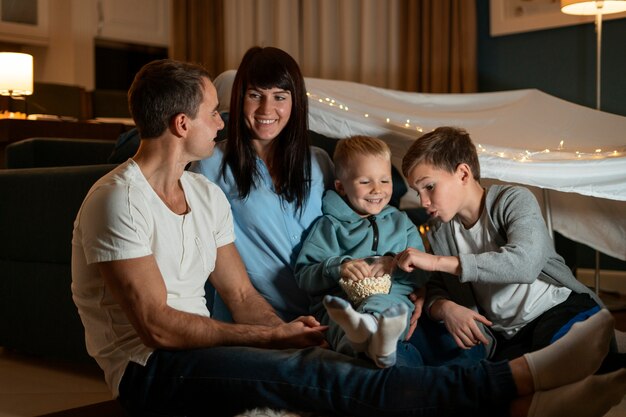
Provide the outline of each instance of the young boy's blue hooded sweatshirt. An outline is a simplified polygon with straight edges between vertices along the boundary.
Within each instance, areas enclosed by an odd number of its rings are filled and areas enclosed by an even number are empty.
[[[313,226],[303,244],[295,265],[295,275],[298,285],[308,293],[311,299],[311,312],[323,324],[328,325],[330,320],[322,303],[324,295],[332,295],[347,299],[346,295],[339,285],[341,263],[346,260],[361,258],[376,255],[395,254],[411,247],[424,251],[423,243],[415,225],[405,213],[388,204],[377,216],[362,217],[353,210],[342,197],[330,189],[324,194],[322,207],[323,215]],[[393,273],[390,293],[385,295],[378,294],[369,297],[358,306],[357,311],[377,314],[394,305],[404,302],[413,312],[414,306],[408,297],[410,293],[424,285],[429,275],[423,271],[408,273],[399,270]],[[327,338],[333,343],[333,328],[331,327]]]

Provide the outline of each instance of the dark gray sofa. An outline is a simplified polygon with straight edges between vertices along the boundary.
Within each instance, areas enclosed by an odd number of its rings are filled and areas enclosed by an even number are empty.
[[[74,218],[86,193],[96,180],[112,169],[116,165],[102,164],[100,165],[13,169],[0,170],[0,266],[0,346],[33,354],[76,360],[91,360],[86,353],[83,328],[71,296],[71,240]]]

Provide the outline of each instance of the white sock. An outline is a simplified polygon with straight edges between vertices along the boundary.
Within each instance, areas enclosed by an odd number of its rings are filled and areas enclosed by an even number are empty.
[[[378,322],[378,328],[375,334],[373,335],[367,351],[368,356],[381,368],[389,367],[394,365],[396,361],[396,352],[398,340],[405,328],[407,324],[408,307],[404,304],[399,304],[388,308],[382,312]]]
[[[621,353],[626,353],[626,332],[621,331],[616,329],[615,332],[615,337],[617,345],[618,352]]]
[[[524,355],[531,371],[536,391],[548,390],[578,381],[597,371],[602,361],[608,352],[610,342],[614,332],[614,320],[608,309],[603,309],[582,322],[576,322],[565,335],[552,344],[542,349]]]
[[[372,335],[376,332],[378,325],[375,317],[370,314],[363,314],[355,311],[352,307],[349,302],[341,298],[328,295],[324,297],[323,303],[331,319],[339,325],[344,331],[347,338],[357,352],[361,352],[365,351]]]
[[[592,375],[578,382],[547,391],[539,391],[534,394],[527,417],[598,417],[603,416],[614,406],[620,403],[626,393],[626,369],[621,369],[612,373],[600,375]]]

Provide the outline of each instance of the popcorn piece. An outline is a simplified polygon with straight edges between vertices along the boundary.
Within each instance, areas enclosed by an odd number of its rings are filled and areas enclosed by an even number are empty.
[[[361,280],[354,281],[350,280],[340,279],[339,284],[348,296],[348,299],[356,306],[362,302],[367,297],[374,294],[388,294],[391,286],[391,278],[389,274],[384,274],[383,276],[377,277],[368,277]]]

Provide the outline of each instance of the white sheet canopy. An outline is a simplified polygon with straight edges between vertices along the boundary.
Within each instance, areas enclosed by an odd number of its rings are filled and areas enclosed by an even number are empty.
[[[340,138],[358,134],[377,136],[386,141],[392,150],[393,162],[399,169],[405,151],[415,139],[423,133],[444,125],[461,127],[467,130],[478,147],[482,179],[522,184],[532,189],[541,201],[545,194],[537,189],[548,189],[554,230],[571,239],[583,243],[618,259],[626,260],[626,117],[605,113],[565,101],[534,89],[472,94],[427,94],[396,91],[351,82],[306,78],[310,109],[309,126],[311,130],[332,137]],[[221,103],[228,103],[234,71],[229,71],[216,79]],[[408,192],[402,203],[408,206],[418,204],[414,192]],[[223,79],[229,80],[224,87]]]

